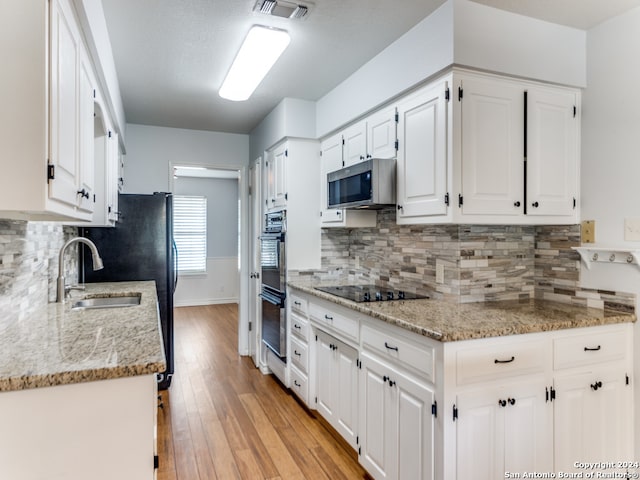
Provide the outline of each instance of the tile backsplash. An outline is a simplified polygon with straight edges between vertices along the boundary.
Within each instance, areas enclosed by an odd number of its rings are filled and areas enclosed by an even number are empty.
[[[58,223],[48,222],[31,222],[7,220],[0,220],[0,325],[9,318],[20,319],[34,309],[56,299],[56,281],[58,274],[58,258],[59,250],[66,241],[76,235],[77,229],[73,227],[65,227]],[[65,272],[70,281],[77,280],[77,256],[70,252],[65,257]]]
[[[580,257],[571,247],[580,245],[580,225],[558,226],[450,225],[396,225],[394,210],[379,210],[376,228],[343,229],[336,228],[322,229],[322,270],[314,272],[295,272],[294,277],[329,283],[338,281],[371,283],[402,288],[459,303],[536,298],[542,298],[598,308],[635,309],[635,295],[618,292],[583,289],[579,286]],[[441,279],[436,278],[437,269],[444,273]]]

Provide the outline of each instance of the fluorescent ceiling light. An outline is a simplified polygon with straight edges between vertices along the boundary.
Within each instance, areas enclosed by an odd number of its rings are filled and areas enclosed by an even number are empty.
[[[247,100],[289,44],[290,38],[286,31],[257,25],[253,25],[245,39],[219,91],[219,95],[223,98],[234,101],[242,101]]]

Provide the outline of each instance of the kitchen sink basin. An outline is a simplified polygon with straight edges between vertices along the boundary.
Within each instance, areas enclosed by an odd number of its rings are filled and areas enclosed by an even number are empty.
[[[141,296],[139,295],[129,295],[125,296],[119,296],[103,297],[87,298],[75,301],[72,305],[72,310],[87,309],[112,308],[118,308],[136,306],[140,304]]]

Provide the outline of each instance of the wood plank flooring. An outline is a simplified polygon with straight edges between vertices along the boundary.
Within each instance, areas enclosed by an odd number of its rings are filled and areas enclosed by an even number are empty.
[[[249,357],[240,357],[237,352],[237,304],[175,308],[175,374],[170,389],[160,393],[164,407],[158,410],[158,446],[160,461],[157,480],[269,479],[274,480],[307,479],[370,479],[358,463],[356,454],[336,440],[335,434],[305,408],[270,375],[262,375]]]

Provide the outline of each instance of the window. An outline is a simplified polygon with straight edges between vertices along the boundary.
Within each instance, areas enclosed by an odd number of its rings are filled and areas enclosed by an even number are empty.
[[[175,195],[173,204],[174,216],[174,239],[178,252],[178,273],[206,273],[207,239],[207,199],[203,196],[189,196]]]

